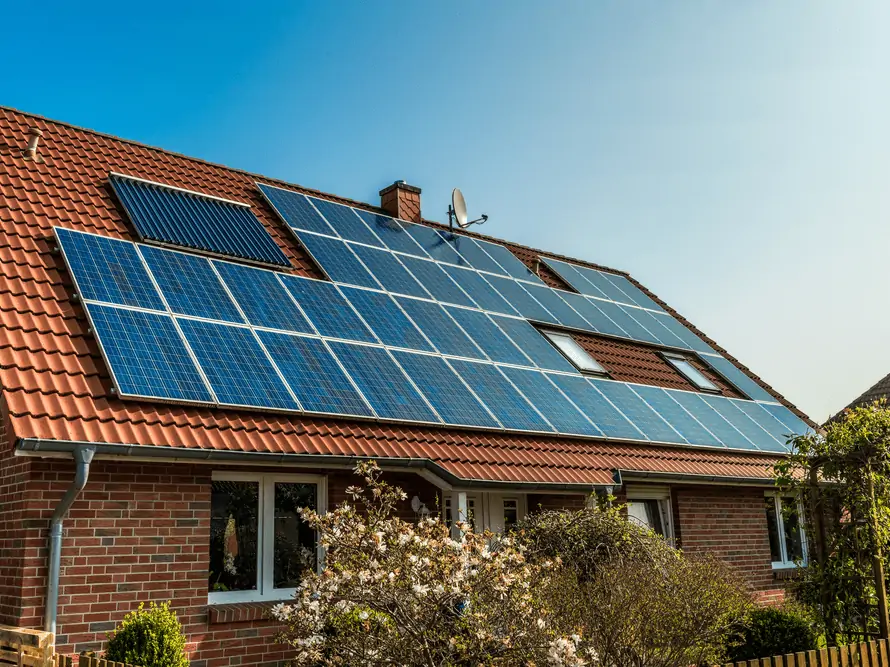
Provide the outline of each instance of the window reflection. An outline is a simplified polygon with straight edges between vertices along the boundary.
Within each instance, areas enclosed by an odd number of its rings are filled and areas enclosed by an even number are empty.
[[[316,534],[300,516],[298,510],[302,508],[316,509],[317,486],[313,484],[287,483],[275,483],[274,549],[273,588],[293,588],[297,586],[304,570],[308,568],[315,569],[317,560],[316,543]]]
[[[208,586],[210,591],[240,591],[257,589],[258,527],[259,501],[259,483],[243,481],[213,481],[211,498],[210,555],[210,570]]]

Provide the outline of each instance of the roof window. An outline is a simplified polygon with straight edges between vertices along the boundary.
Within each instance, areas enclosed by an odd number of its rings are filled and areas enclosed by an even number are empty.
[[[663,355],[667,362],[697,388],[702,391],[720,393],[719,388],[685,357],[680,355],[666,354]]]
[[[607,375],[605,368],[590,355],[573,337],[568,334],[550,331],[542,332],[555,347],[576,367],[583,372],[593,373],[599,375]]]

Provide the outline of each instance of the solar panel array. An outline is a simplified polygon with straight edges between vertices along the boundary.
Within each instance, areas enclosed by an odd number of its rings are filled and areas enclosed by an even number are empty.
[[[805,432],[807,426],[786,407],[581,376],[524,317],[414,295],[315,280],[161,248],[57,228],[55,233],[121,397],[479,428],[781,452],[788,434]],[[306,214],[306,209],[279,201],[279,206]],[[317,234],[312,237],[343,245],[343,240]],[[449,265],[449,269],[483,275],[470,268]],[[416,256],[438,268],[444,263]],[[321,222],[340,219],[331,212]],[[385,233],[366,225],[379,238]]]

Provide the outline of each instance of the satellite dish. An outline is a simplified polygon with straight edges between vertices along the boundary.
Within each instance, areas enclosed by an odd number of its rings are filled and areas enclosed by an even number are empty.
[[[482,214],[480,218],[473,220],[468,220],[467,207],[463,194],[459,188],[455,188],[452,193],[452,202],[448,209],[449,224],[453,231],[455,220],[460,228],[466,228],[474,224],[482,224],[488,220],[488,215]]]
[[[468,225],[468,221],[466,203],[463,194],[459,188],[454,188],[452,194],[452,207],[458,226],[465,229]]]

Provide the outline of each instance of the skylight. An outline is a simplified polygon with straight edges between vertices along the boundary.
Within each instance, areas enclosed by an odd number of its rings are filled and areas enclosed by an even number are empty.
[[[664,358],[680,373],[695,386],[700,390],[704,391],[719,392],[719,388],[686,358],[678,355],[665,354]]]
[[[600,364],[578,343],[570,335],[551,331],[545,331],[544,334],[556,348],[580,370],[584,372],[594,373],[600,375],[608,374],[604,367]]]

